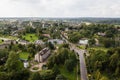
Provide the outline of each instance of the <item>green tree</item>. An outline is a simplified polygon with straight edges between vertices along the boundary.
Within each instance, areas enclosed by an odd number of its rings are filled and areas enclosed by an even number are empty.
[[[5,72],[0,72],[0,80],[9,80],[9,75]]]
[[[54,69],[52,69],[55,76],[61,73],[60,72],[60,71],[57,65],[55,63],[53,68]]]
[[[35,72],[34,74],[33,72],[29,79],[30,80],[42,80],[40,75],[39,72]]]
[[[95,73],[95,80],[99,80],[101,78],[101,74],[99,70],[98,69]]]
[[[91,39],[90,38],[89,43],[90,46],[95,44],[95,39]]]
[[[28,80],[29,76],[29,71],[24,69],[21,69],[21,71],[16,71],[7,73],[9,74],[9,80]]]
[[[57,75],[55,80],[67,80],[67,78],[60,74],[61,75]]]
[[[42,80],[54,80],[55,78],[54,74],[52,70],[46,70],[40,73],[41,75]]]
[[[23,67],[22,63],[19,59],[19,55],[14,52],[11,52],[9,55],[9,56],[5,65],[6,68],[9,72],[14,71],[20,71]]]
[[[54,45],[50,42],[48,42],[48,45],[51,50],[55,49]]]
[[[73,61],[72,59],[69,59],[65,61],[65,66],[68,71],[71,72],[74,70]]]
[[[9,54],[7,50],[0,50],[0,65],[1,65],[6,62],[7,58],[8,58],[8,54]]]
[[[82,35],[79,34],[81,33],[75,32],[69,35],[69,40],[74,43],[77,43],[78,42],[81,37],[82,39]]]

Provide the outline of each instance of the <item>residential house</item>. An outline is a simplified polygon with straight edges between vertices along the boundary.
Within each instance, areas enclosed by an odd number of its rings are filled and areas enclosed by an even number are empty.
[[[39,45],[44,46],[45,43],[41,40],[37,40],[33,43],[36,45]]]
[[[7,44],[3,43],[5,44],[0,44],[0,49],[4,49],[9,47],[9,44]]]
[[[4,49],[9,47],[9,45],[13,43],[14,44],[16,44],[16,41],[14,40],[8,40],[6,39],[5,41],[5,38],[3,44],[0,44],[0,49]]]
[[[41,34],[44,36],[50,38],[50,35],[48,34]]]
[[[18,44],[25,45],[27,45],[31,43],[25,40],[18,40]]]
[[[86,39],[82,39],[84,40],[79,40],[79,44],[82,45],[87,45],[88,44],[88,40]]]
[[[52,39],[47,41],[50,42],[53,44],[63,44],[65,42],[63,40],[57,39]]]
[[[7,44],[16,44],[16,40],[4,40],[4,43]]]
[[[42,24],[42,28],[47,28],[53,26],[51,23],[47,23],[43,22]]]
[[[105,36],[106,34],[107,33],[98,32],[98,35],[101,36]]]

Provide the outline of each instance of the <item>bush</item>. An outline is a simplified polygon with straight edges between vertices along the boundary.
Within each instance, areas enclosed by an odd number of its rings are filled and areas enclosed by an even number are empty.
[[[35,67],[31,69],[35,70],[38,70],[40,68],[37,67]]]

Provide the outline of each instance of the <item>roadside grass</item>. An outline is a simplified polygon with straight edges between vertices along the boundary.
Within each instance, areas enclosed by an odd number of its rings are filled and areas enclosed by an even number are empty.
[[[27,52],[20,52],[19,54],[21,59],[28,59],[29,53]]]
[[[108,49],[103,47],[90,47],[92,48],[88,48],[88,50],[92,49],[97,50],[102,50],[106,52],[107,52]]]
[[[77,80],[77,68],[75,67],[73,72],[68,72],[62,64],[60,67],[59,65],[59,69],[61,73],[62,74],[67,78],[69,79],[67,80]]]
[[[85,49],[85,45],[82,45],[78,46],[78,48],[83,49]]]
[[[24,39],[29,41],[30,42],[35,42],[33,41],[38,40],[38,37],[34,34],[25,34],[27,35],[23,35],[22,38],[24,38]]]

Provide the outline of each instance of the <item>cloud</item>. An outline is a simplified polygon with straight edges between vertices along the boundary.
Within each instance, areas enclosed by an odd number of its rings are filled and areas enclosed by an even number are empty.
[[[120,7],[119,3],[120,5],[120,0],[2,0],[0,3],[0,16],[3,17],[120,17],[120,8],[118,7]]]

